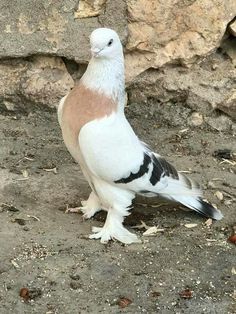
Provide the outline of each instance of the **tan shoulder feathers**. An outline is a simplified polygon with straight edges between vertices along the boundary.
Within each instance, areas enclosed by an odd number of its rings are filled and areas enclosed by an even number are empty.
[[[79,85],[75,86],[68,95],[65,100],[63,105],[62,112],[62,119],[61,124],[63,135],[65,142],[67,141],[66,137],[70,137],[70,143],[72,139],[77,142],[79,133],[81,128],[87,123],[93,120],[102,118],[110,115],[117,110],[117,105],[115,101],[111,98],[97,92],[91,90],[87,88],[80,82]]]

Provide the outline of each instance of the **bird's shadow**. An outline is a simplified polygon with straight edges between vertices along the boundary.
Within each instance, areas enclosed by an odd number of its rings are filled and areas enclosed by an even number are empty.
[[[130,215],[126,217],[124,221],[124,225],[131,227],[135,226],[140,225],[142,221],[147,225],[151,226],[153,225],[165,223],[169,220],[170,221],[182,220],[184,217],[189,216],[189,220],[195,214],[194,212],[177,203],[167,202],[160,199],[155,199],[139,197],[133,201],[132,207],[130,211]],[[105,211],[101,211],[94,215],[94,220],[101,222],[105,222],[107,213]]]

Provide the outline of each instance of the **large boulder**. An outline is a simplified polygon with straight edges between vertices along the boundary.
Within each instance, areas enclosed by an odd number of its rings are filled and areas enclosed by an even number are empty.
[[[127,45],[128,53],[126,58],[127,62],[127,80],[131,81],[139,74],[149,68],[158,68],[168,63],[180,63],[188,66],[196,62],[200,56],[205,56],[217,48],[226,30],[226,26],[236,15],[236,0],[168,0],[162,1],[152,0],[148,1],[144,0],[127,0],[129,24],[129,39]]]
[[[85,70],[90,57],[89,44],[89,35],[94,28],[101,27],[110,27],[116,30],[120,36],[125,49],[127,87],[128,85],[130,101],[140,103],[149,101],[166,103],[184,104],[190,110],[209,115],[213,110],[219,109],[235,119],[235,63],[235,30],[236,0],[230,0],[109,0],[43,0],[33,1],[27,0],[17,1],[1,0],[0,5],[1,18],[0,23],[0,73],[1,77],[0,86],[0,106],[9,110],[35,105],[54,107],[81,76]],[[221,46],[220,59],[216,50]],[[210,55],[210,61],[205,62]]]
[[[236,120],[236,96],[235,92],[236,72],[235,67],[231,60],[223,55],[219,52],[209,56],[199,64],[195,64],[190,68],[184,68],[181,66],[167,66],[158,71],[154,69],[147,70],[138,76],[128,88],[129,100],[133,103],[146,103],[148,107],[152,103],[160,102],[162,105],[162,111],[169,111],[168,103],[171,103],[178,107],[183,106],[190,109],[194,112],[200,112],[207,116],[211,116],[216,109],[222,111]],[[170,120],[174,120],[174,118],[170,116]],[[173,108],[173,116],[175,110]]]
[[[124,1],[120,0],[113,1],[113,0],[102,1],[94,0],[81,1],[75,0],[59,0],[55,1],[47,0],[39,0],[35,1],[27,0],[17,1],[1,0],[0,5],[1,18],[0,21],[0,58],[13,57],[25,57],[31,55],[43,54],[61,56],[83,63],[88,61],[90,56],[88,37],[92,30],[103,25],[116,29],[120,34],[122,39],[126,37],[127,33],[126,28],[126,5]]]
[[[64,63],[60,57],[35,56],[27,60],[23,59],[4,60],[0,65],[0,107],[4,109],[11,110],[20,109],[27,110],[33,106],[56,107],[60,99],[74,86],[74,82],[67,70]]]

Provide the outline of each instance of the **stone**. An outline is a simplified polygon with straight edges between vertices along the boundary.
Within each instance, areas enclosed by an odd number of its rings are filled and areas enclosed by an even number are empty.
[[[226,132],[231,130],[232,128],[232,122],[230,118],[223,114],[219,114],[221,115],[214,117],[214,116],[206,118],[206,121],[209,126],[214,129],[218,131]]]
[[[229,30],[232,35],[236,37],[236,20],[233,21],[233,22],[229,24]]]
[[[151,103],[160,102],[166,104],[170,102],[179,104],[192,110],[192,112],[197,112],[202,115],[210,116],[213,110],[218,109],[226,113],[233,118],[235,118],[235,83],[236,73],[235,68],[231,61],[222,54],[214,54],[208,57],[202,62],[194,65],[190,68],[184,68],[178,65],[163,68],[160,70],[151,69],[140,75],[133,83],[128,86],[129,101],[132,103],[146,103],[148,107]],[[212,64],[217,65],[213,71]],[[163,110],[168,106],[162,106]],[[188,121],[191,123],[191,117]]]
[[[75,18],[81,18],[94,17],[100,15],[103,9],[104,10],[105,8],[106,0],[80,0],[79,3],[77,11],[74,14]]]
[[[222,44],[221,43],[221,47],[224,53],[228,55],[232,62],[235,67],[236,67],[236,39],[232,40],[233,39],[229,37],[228,39],[224,40]]]
[[[0,23],[0,58],[25,57],[35,55],[50,55],[68,58],[84,64],[90,59],[90,53],[88,37],[93,29],[103,26],[111,27],[117,30],[123,41],[127,36],[126,2],[122,0],[113,1],[109,0],[84,0],[80,1],[76,0],[56,0],[58,1],[46,0],[31,1],[25,0],[19,1],[16,6],[14,1],[0,0],[0,7],[1,16]],[[78,17],[78,1],[80,9],[83,4],[83,9],[79,11],[79,15],[88,18],[75,18],[75,11]],[[94,13],[101,14],[97,17],[93,17]],[[87,9],[91,6],[91,10]]]
[[[236,119],[236,89],[234,89],[230,94],[229,92],[229,97],[224,100],[221,104],[219,104],[218,108],[223,111],[227,114],[231,116],[235,121]]]
[[[74,86],[74,82],[67,70],[64,63],[60,57],[35,56],[27,60],[23,59],[11,60],[6,60],[0,64],[0,74],[1,78],[0,85],[0,108],[8,110],[27,109],[29,104],[32,105],[41,105],[49,107],[56,107],[60,99],[69,92],[70,89]]]
[[[139,74],[150,68],[158,68],[168,63],[177,63],[189,66],[197,61],[200,56],[206,56],[218,47],[226,29],[228,23],[233,19],[236,14],[236,0],[228,0],[226,5],[224,0],[187,0],[175,1],[169,0],[163,1],[149,0],[127,0],[129,24],[128,23],[129,33],[127,48],[128,52],[126,57],[127,63],[127,80],[131,81]]]
[[[198,112],[193,112],[189,118],[188,121],[189,124],[193,126],[198,126],[202,125],[204,121],[203,116],[203,115]]]
[[[185,117],[189,124],[200,123],[191,113],[196,112],[207,117],[217,108],[235,119],[235,83],[236,47],[232,36],[235,26],[236,4],[235,0],[220,0],[180,0],[176,1],[144,0],[57,0],[20,1],[16,7],[14,1],[2,0],[0,4],[1,15],[0,24],[1,29],[0,36],[0,109],[11,111],[29,108],[36,105],[54,108],[60,98],[66,94],[74,84],[73,79],[76,83],[85,71],[90,56],[89,37],[91,31],[98,27],[110,27],[117,31],[124,46],[129,102],[143,103],[150,108],[159,106],[174,113],[177,107],[178,114],[171,119],[167,118],[168,112],[162,114],[170,124],[172,120],[175,125],[181,125]],[[214,55],[214,61],[207,59]],[[183,106],[184,113],[181,119]]]
[[[8,102],[10,101],[3,100],[3,104],[5,107],[7,111],[15,111],[16,108],[14,103],[12,102]]]

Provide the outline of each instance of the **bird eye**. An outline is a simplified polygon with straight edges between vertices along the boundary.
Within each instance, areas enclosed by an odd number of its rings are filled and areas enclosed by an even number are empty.
[[[113,41],[113,39],[112,39],[108,42],[107,46],[111,47],[110,46],[112,45]]]

